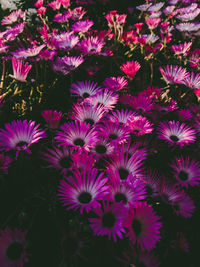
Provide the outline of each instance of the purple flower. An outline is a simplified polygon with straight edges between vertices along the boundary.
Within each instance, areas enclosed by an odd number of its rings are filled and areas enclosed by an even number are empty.
[[[31,48],[25,49],[20,49],[14,52],[12,52],[12,55],[17,58],[24,58],[37,56],[40,52],[40,51],[47,45],[43,44],[39,46],[35,46]]]
[[[85,150],[79,149],[79,150],[74,152],[72,155],[71,159],[72,159],[73,166],[75,169],[84,170],[90,169],[94,166],[95,162],[95,159],[91,153]]]
[[[138,136],[140,136],[146,134],[152,133],[152,132],[154,128],[153,127],[152,128],[153,124],[151,124],[149,120],[142,116],[137,116],[133,115],[128,119],[127,126],[130,130],[130,132]]]
[[[174,84],[172,83],[182,84],[184,79],[188,76],[188,73],[186,69],[181,67],[182,66],[172,65],[168,65],[165,67],[159,67],[159,69],[163,77],[167,83]]]
[[[192,89],[199,89],[200,87],[200,74],[198,73],[195,75],[192,71],[191,75],[189,75],[186,77],[185,78],[182,83],[186,85],[188,87]]]
[[[153,104],[152,99],[145,96],[135,96],[137,97],[132,97],[130,100],[130,106],[136,110],[136,111],[144,113],[145,112],[147,112],[151,110],[152,108],[153,110]]]
[[[60,23],[64,23],[68,21],[71,17],[71,13],[68,11],[64,11],[63,13],[59,13],[55,15],[53,21]]]
[[[147,193],[149,197],[157,197],[160,190],[161,182],[162,184],[163,179],[158,173],[157,171],[150,169],[146,171],[142,179],[145,185]]]
[[[10,25],[18,21],[18,19],[20,19],[25,20],[26,16],[26,11],[23,12],[21,9],[17,9],[19,10],[14,11],[7,16],[2,19],[1,24],[2,25]]]
[[[176,121],[170,121],[166,122],[162,122],[159,124],[158,131],[158,138],[168,142],[169,145],[178,145],[181,147],[182,147],[191,143],[195,142],[196,138],[196,131],[191,128],[184,123],[180,123],[179,121],[175,122]]]
[[[19,24],[18,24],[14,26],[11,28],[10,28],[3,32],[3,38],[7,41],[11,41],[15,40],[16,37],[21,33],[22,33],[26,24],[26,22],[24,22]]]
[[[148,8],[148,11],[151,12],[156,12],[160,10],[164,5],[166,3],[162,2],[159,2],[159,3],[152,5]]]
[[[176,157],[174,161],[171,165],[171,167],[173,170],[173,174],[175,177],[177,181],[177,183],[176,184],[186,188],[189,186],[194,186],[199,185],[200,179],[200,163],[196,161],[189,158],[190,157],[183,158],[182,156],[180,157]]]
[[[26,82],[26,78],[29,72],[32,67],[32,65],[29,65],[26,61],[26,64],[23,60],[19,60],[14,58],[12,60],[13,73],[15,74],[11,75],[8,75],[11,77],[17,80],[22,82]]]
[[[191,21],[195,19],[199,14],[200,13],[200,9],[198,8],[193,11],[189,12],[188,12],[181,14],[177,15],[176,18],[182,21]]]
[[[104,86],[109,89],[113,91],[118,91],[123,89],[127,89],[128,81],[123,77],[119,76],[117,77],[112,77],[106,78],[104,82],[103,83]]]
[[[63,73],[65,75],[69,74],[72,70],[76,69],[77,67],[83,63],[84,59],[81,57],[76,57],[74,56],[70,57],[66,56],[61,58],[59,57],[57,58],[55,62],[52,66],[53,66],[54,71],[57,71]]]
[[[86,20],[82,21],[78,21],[73,24],[71,28],[74,32],[79,32],[84,33],[88,31],[92,26],[94,23],[94,22],[89,20]]]
[[[122,109],[121,111],[118,110],[112,111],[108,118],[113,122],[116,123],[116,122],[121,125],[127,126],[127,124],[128,120],[132,117],[130,116],[134,116],[138,115],[134,112],[130,110],[126,109]]]
[[[44,130],[38,129],[39,125],[35,125],[35,121],[31,121],[27,122],[27,120],[22,121],[18,120],[10,123],[6,123],[5,126],[6,130],[0,129],[0,144],[1,150],[9,151],[10,150],[14,149],[18,151],[18,152],[21,150],[25,150],[29,153],[31,153],[28,147],[37,142],[41,139],[45,137],[46,137],[45,132]]]
[[[52,149],[46,149],[46,152],[42,152],[41,155],[41,157],[47,164],[46,168],[54,168],[60,171],[62,173],[60,174],[66,175],[68,171],[72,169],[72,161],[71,156],[74,150],[69,147],[66,147],[58,148],[54,146]]]
[[[173,204],[173,209],[174,213],[178,216],[181,216],[185,218],[189,218],[192,217],[193,213],[195,208],[193,200],[187,195],[183,192],[182,197],[179,199],[174,203]]]
[[[98,208],[94,211],[94,212],[97,217],[98,218],[89,218],[90,226],[93,230],[94,234],[98,236],[103,236],[108,235],[109,239],[113,238],[114,242],[116,242],[118,236],[121,240],[123,238],[123,234],[121,233],[125,233],[125,230],[123,226],[123,222],[125,218],[126,214],[125,213],[126,210],[123,204],[119,203],[116,203],[110,204],[107,202],[103,202],[103,206],[102,209]]]
[[[106,184],[108,179],[107,178],[103,178],[104,174],[103,173],[99,174],[97,169],[90,169],[88,170],[83,170],[82,172],[76,171],[73,177],[66,178],[68,180],[61,180],[58,191],[59,191],[58,196],[62,204],[68,208],[66,209],[76,209],[74,210],[80,209],[80,213],[82,214],[84,210],[88,213],[89,211],[93,209],[95,210],[101,206],[100,203],[107,195],[108,193],[109,186]]]
[[[145,4],[137,6],[136,5],[136,9],[140,10],[141,11],[147,11],[147,9],[153,4],[151,3],[147,4]]]
[[[183,54],[183,55],[189,51],[192,45],[192,42],[185,42],[184,44],[174,45],[173,44],[171,48],[173,52],[177,55]]]
[[[156,214],[151,205],[148,205],[147,202],[137,202],[135,208],[131,207],[130,210],[128,214],[128,218],[125,220],[124,225],[127,229],[128,231],[126,235],[127,236],[128,236],[131,242],[141,248],[142,251],[146,250],[149,251],[155,247],[157,242],[160,241],[161,236],[160,233],[160,229],[162,225],[163,224],[159,221],[160,217]]]
[[[97,37],[92,37],[94,36],[83,39],[79,44],[79,47],[83,54],[83,55],[92,54],[100,54],[100,53],[102,49],[105,44],[105,42],[104,42],[100,39]]]
[[[71,85],[70,92],[71,92],[73,96],[77,96],[79,97],[86,98],[90,96],[92,96],[103,90],[102,88],[97,85],[98,84],[90,81],[82,81],[80,82],[74,83]]]
[[[176,24],[176,29],[182,32],[188,31],[189,32],[196,31],[200,29],[200,23],[198,22],[189,23],[191,22],[185,22],[187,23],[181,23],[177,25]]]
[[[51,39],[49,45],[51,48],[52,49],[69,50],[71,50],[79,41],[79,37],[74,35],[73,36],[73,32],[66,32],[58,35],[54,35]]]
[[[101,158],[104,157],[113,155],[115,152],[115,147],[114,145],[110,143],[106,140],[102,138],[99,138],[93,145],[91,148],[91,151],[94,155],[97,161]]]
[[[55,110],[43,110],[41,114],[45,120],[47,124],[48,128],[53,129],[57,129],[59,126],[62,115],[62,112],[59,112]]]
[[[71,146],[75,148],[79,148],[81,147],[86,149],[87,150],[96,142],[97,138],[97,133],[94,129],[91,129],[91,125],[86,123],[87,122],[81,122],[75,121],[73,122],[65,123],[60,127],[62,131],[57,131],[56,134],[56,138],[55,136],[56,143],[62,146]]]
[[[190,120],[193,118],[193,115],[191,111],[189,110],[191,109],[181,109],[177,111],[179,118],[179,120],[183,121]]]
[[[104,107],[100,106],[94,106],[88,103],[79,103],[81,104],[76,104],[73,106],[73,110],[70,116],[70,117],[72,120],[76,120],[88,123],[91,125],[93,125],[97,123],[104,117],[105,113]]]

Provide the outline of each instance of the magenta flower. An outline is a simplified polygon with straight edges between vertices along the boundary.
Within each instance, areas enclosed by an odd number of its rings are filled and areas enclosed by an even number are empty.
[[[58,196],[62,204],[67,207],[67,210],[72,209],[76,210],[80,208],[80,213],[82,214],[84,210],[88,213],[89,211],[93,209],[95,210],[101,206],[100,202],[107,196],[109,187],[106,183],[107,183],[108,178],[103,178],[104,174],[103,173],[99,174],[97,169],[89,169],[88,171],[84,170],[81,172],[77,171],[74,173],[74,177],[70,177],[65,180],[61,180],[58,191],[59,191]]]
[[[136,61],[128,61],[121,66],[121,70],[125,73],[130,80],[132,80],[133,79],[140,68],[141,67],[139,63]]]
[[[182,66],[172,65],[168,65],[165,67],[159,67],[161,74],[167,83],[173,84],[175,84],[173,83],[182,84],[184,79],[188,76],[188,73],[186,69],[181,67]]]
[[[173,52],[177,55],[183,54],[183,55],[187,53],[190,49],[192,45],[192,42],[185,42],[184,44],[174,45],[173,44],[171,48]]]
[[[62,115],[62,112],[59,112],[55,110],[43,110],[41,114],[45,120],[47,124],[48,128],[53,129],[57,129],[59,126]]]
[[[151,98],[144,96],[139,95],[139,96],[132,97],[130,100],[130,106],[137,111],[143,113],[147,112],[153,109],[154,104],[153,103]]]
[[[41,139],[45,137],[46,137],[45,132],[44,130],[38,129],[39,125],[35,125],[35,121],[31,121],[27,122],[27,120],[22,121],[18,120],[10,123],[6,123],[5,126],[6,130],[0,129],[0,144],[1,150],[9,151],[10,150],[14,149],[18,151],[22,150],[26,150],[29,154],[30,153],[29,146],[30,146],[34,143],[36,143]]]
[[[23,12],[21,9],[17,9],[19,10],[14,11],[7,16],[2,19],[1,24],[2,25],[10,25],[18,21],[18,19],[20,19],[25,20],[26,16],[26,11]]]
[[[196,131],[191,128],[184,123],[180,123],[179,121],[175,122],[176,121],[169,121],[167,122],[161,122],[158,128],[158,138],[168,142],[169,145],[178,145],[181,147],[182,147],[191,143],[195,142],[196,138]]]
[[[93,168],[95,163],[95,159],[91,153],[85,150],[81,150],[76,151],[73,153],[71,158],[73,163],[73,167],[80,170],[87,170]]]
[[[145,20],[145,21],[147,25],[150,30],[157,28],[157,27],[161,21],[161,19],[159,18],[150,18],[150,17]]]
[[[16,51],[11,53],[14,57],[19,58],[24,58],[37,56],[40,52],[40,51],[47,45],[43,44],[39,46],[35,46],[31,48],[25,49],[20,49]]]
[[[81,147],[86,149],[87,150],[95,143],[98,138],[97,137],[97,133],[94,129],[93,127],[91,130],[91,125],[86,123],[87,122],[81,122],[75,121],[73,122],[65,123],[60,127],[62,131],[58,131],[57,130],[55,139],[57,143],[58,144],[62,146],[71,146],[75,148],[79,148]]]
[[[177,25],[176,24],[176,29],[182,32],[189,31],[187,32],[191,32],[196,31],[200,29],[200,24],[198,21],[197,23],[193,22],[189,23],[191,22],[187,22],[185,23],[181,23]]]
[[[103,83],[104,86],[109,89],[113,91],[118,91],[123,89],[127,89],[128,81],[123,77],[117,76],[119,77],[112,77],[106,78],[104,82]]]
[[[189,75],[186,77],[185,78],[182,83],[186,85],[188,87],[192,89],[198,89],[196,90],[200,89],[200,74],[198,73],[195,75],[192,71],[191,75]]]
[[[44,167],[49,168],[53,168],[58,170],[62,173],[60,174],[66,175],[68,171],[72,169],[72,164],[73,162],[71,158],[73,151],[74,150],[69,147],[64,147],[60,148],[54,147],[51,149],[46,149],[46,152],[42,152],[41,154],[41,158],[45,161],[46,161],[47,165]]]
[[[115,152],[115,146],[103,138],[99,138],[93,145],[91,148],[91,151],[94,155],[97,161],[101,158],[104,157],[113,155]]]
[[[8,172],[8,168],[10,164],[12,161],[12,159],[8,156],[3,153],[0,153],[0,173],[2,173],[7,174]]]
[[[125,220],[124,225],[128,230],[127,236],[129,237],[130,241],[137,245],[139,247],[144,251],[145,250],[149,251],[155,247],[157,242],[160,241],[161,236],[160,233],[160,229],[162,225],[163,224],[159,221],[160,217],[156,214],[151,205],[148,205],[147,202],[137,202],[135,208],[131,207],[129,212],[128,214],[128,218]]]
[[[151,126],[153,126],[153,124],[151,124],[149,120],[142,116],[137,116],[133,115],[128,119],[127,126],[130,130],[130,132],[131,132],[136,135],[139,136],[146,134],[153,133],[151,132],[155,129]]]
[[[78,21],[73,24],[71,28],[73,30],[71,31],[77,32],[84,33],[88,31],[92,26],[95,23],[92,21],[87,20],[83,21]]]
[[[82,52],[84,55],[91,54],[100,54],[100,53],[102,49],[105,44],[102,40],[97,37],[92,37],[94,36],[83,39],[79,44],[79,47]]]
[[[173,170],[173,174],[175,177],[177,181],[176,184],[180,186],[188,188],[190,186],[194,186],[199,185],[200,179],[200,163],[187,157],[186,158],[180,157],[176,157],[174,161],[171,165],[171,167]]]
[[[71,57],[66,56],[64,57],[58,57],[55,62],[52,66],[54,71],[57,71],[63,73],[65,75],[69,74],[72,70],[75,70],[78,66],[82,64],[84,60],[82,57],[71,56]]]
[[[26,64],[23,60],[19,60],[15,58],[13,58],[12,61],[13,73],[15,74],[11,75],[8,75],[11,77],[17,80],[22,82],[26,82],[26,79],[29,72],[32,67],[32,65],[29,65],[26,61]]]
[[[73,83],[71,86],[70,92],[71,92],[73,96],[77,96],[79,97],[86,98],[90,96],[92,96],[103,90],[103,88],[99,87],[96,83],[89,81],[80,81],[82,82]]]
[[[0,230],[0,258],[1,266],[4,267],[14,267],[12,266],[20,267],[24,266],[24,263],[28,262],[28,256],[26,250],[26,232],[21,232],[21,231],[17,229],[12,230],[6,226],[5,230]]]
[[[93,230],[94,234],[98,236],[103,236],[108,235],[109,239],[113,238],[114,242],[116,242],[118,236],[121,240],[123,237],[123,233],[125,233],[125,230],[123,224],[126,214],[125,215],[126,210],[123,204],[119,203],[116,203],[110,204],[107,202],[103,202],[103,206],[101,210],[101,208],[97,208],[94,212],[97,217],[98,218],[89,218],[90,226]]]
[[[129,119],[133,116],[136,116],[137,115],[134,111],[126,109],[122,109],[121,111],[118,110],[112,111],[108,118],[113,122],[116,123],[116,122],[121,125],[127,126],[127,123]]]

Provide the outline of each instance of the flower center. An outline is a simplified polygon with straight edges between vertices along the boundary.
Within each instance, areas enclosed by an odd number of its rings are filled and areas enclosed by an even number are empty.
[[[70,157],[68,156],[64,156],[66,157],[61,158],[59,162],[60,166],[63,168],[70,168],[72,165],[72,161]]]
[[[129,171],[126,169],[122,167],[118,169],[118,170],[120,177],[121,180],[125,180],[129,174]]]
[[[82,147],[82,145],[83,147],[85,143],[84,140],[80,139],[82,138],[78,138],[74,140],[74,145],[77,145]]]
[[[82,96],[84,98],[86,98],[90,96],[87,92],[84,92]]]
[[[86,119],[85,118],[84,122],[89,123],[91,125],[95,124],[94,123],[94,120],[90,118]]]
[[[95,151],[99,154],[103,154],[106,153],[107,149],[106,146],[102,145],[98,145],[95,147]]]
[[[188,173],[182,170],[181,170],[178,175],[180,179],[184,181],[188,180],[189,176]]]
[[[117,135],[113,133],[114,134],[110,134],[109,137],[110,139],[114,140],[118,138],[118,136]]]
[[[175,142],[179,141],[179,138],[177,136],[173,135],[172,136],[171,134],[170,139]]]
[[[140,221],[136,219],[133,219],[132,223],[132,227],[137,237],[138,236],[141,234],[142,230],[142,226]]]
[[[78,198],[79,202],[83,204],[89,204],[87,203],[91,202],[92,198],[91,194],[87,192],[84,192],[80,193],[80,194]]]
[[[106,213],[103,215],[102,222],[103,227],[112,228],[114,226],[116,219],[114,215],[110,212]]]
[[[115,201],[118,202],[122,201],[124,204],[127,204],[127,198],[124,194],[120,193],[116,193],[118,194],[115,194]]]
[[[28,143],[24,141],[20,141],[14,146],[18,147],[22,147],[28,144]]]
[[[14,261],[20,258],[21,255],[23,250],[23,245],[21,243],[17,242],[12,242],[14,243],[11,243],[8,247],[6,251],[6,255],[10,260]]]

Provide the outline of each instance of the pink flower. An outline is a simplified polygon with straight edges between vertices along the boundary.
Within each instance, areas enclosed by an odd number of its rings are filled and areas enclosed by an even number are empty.
[[[158,24],[162,21],[161,20],[160,18],[147,18],[145,21],[150,30],[153,29],[157,28]]]
[[[14,74],[9,76],[17,80],[22,82],[26,82],[26,78],[29,72],[32,67],[32,65],[29,65],[26,61],[26,64],[23,60],[19,60],[15,58],[12,59],[13,72]]]
[[[44,110],[41,114],[45,120],[47,124],[48,128],[53,129],[57,129],[59,126],[62,115],[62,113],[55,110]]]
[[[139,63],[136,61],[128,61],[122,65],[121,70],[127,75],[130,80],[132,80],[135,76],[137,72],[140,68],[141,67]]]

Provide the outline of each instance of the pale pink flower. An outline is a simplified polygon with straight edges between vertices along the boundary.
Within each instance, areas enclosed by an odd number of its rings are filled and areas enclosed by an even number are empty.
[[[29,65],[26,61],[26,64],[23,60],[19,60],[15,58],[13,58],[12,61],[13,72],[14,74],[9,76],[17,80],[22,82],[26,82],[26,78],[29,72],[32,67],[32,65]]]

